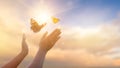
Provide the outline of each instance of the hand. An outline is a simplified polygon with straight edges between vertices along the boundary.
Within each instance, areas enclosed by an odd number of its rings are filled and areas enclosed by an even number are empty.
[[[28,46],[26,42],[26,38],[25,34],[23,34],[22,43],[22,53],[27,55],[29,50],[28,51]]]
[[[3,66],[1,67],[4,68],[17,68],[18,66],[23,60],[28,53],[28,47],[25,40],[26,40],[25,35],[23,33],[22,46],[22,51],[15,57],[13,59]]]
[[[39,47],[40,45],[40,50],[42,50],[46,52],[49,51],[60,38],[60,36],[59,36],[61,33],[60,29],[55,29],[51,34],[47,36],[47,32],[44,34],[40,42]]]

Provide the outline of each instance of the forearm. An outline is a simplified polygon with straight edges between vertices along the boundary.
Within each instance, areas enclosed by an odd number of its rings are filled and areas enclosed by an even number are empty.
[[[23,53],[25,52],[20,52],[18,55],[9,62],[2,67],[3,68],[17,68],[17,67],[25,57],[27,54]]]
[[[42,68],[43,64],[45,58],[46,52],[40,49],[39,49],[34,59],[33,58],[33,62],[27,67],[30,68]]]

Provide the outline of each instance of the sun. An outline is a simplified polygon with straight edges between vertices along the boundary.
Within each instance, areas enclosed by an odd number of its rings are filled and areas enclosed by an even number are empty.
[[[43,11],[39,13],[38,13],[35,18],[39,23],[39,24],[46,23],[49,21],[52,15],[51,16],[50,12]]]
[[[35,5],[33,9],[33,10],[30,11],[30,14],[32,17],[33,18],[40,24],[46,23],[50,22],[53,15],[53,11],[52,8],[51,8],[48,6],[43,4],[41,5]]]

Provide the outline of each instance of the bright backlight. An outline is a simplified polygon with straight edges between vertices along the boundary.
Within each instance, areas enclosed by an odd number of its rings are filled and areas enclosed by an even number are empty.
[[[50,13],[46,12],[41,12],[37,15],[36,15],[35,19],[41,24],[42,23],[47,23],[51,17]]]

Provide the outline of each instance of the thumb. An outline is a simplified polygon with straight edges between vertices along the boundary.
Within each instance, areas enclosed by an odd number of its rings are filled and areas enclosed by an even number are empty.
[[[22,43],[24,43],[26,39],[25,33],[24,35],[23,33]]]

